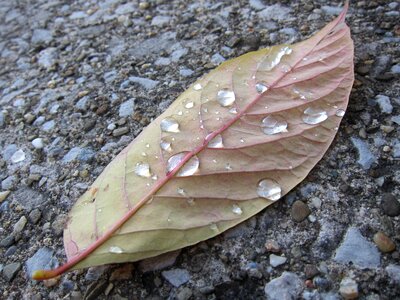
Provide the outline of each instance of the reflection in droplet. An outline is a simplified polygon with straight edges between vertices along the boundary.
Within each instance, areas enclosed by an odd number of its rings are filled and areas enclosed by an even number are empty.
[[[255,85],[257,93],[261,94],[267,91],[268,89],[268,85],[264,82],[259,82]]]
[[[262,179],[258,184],[257,188],[257,192],[258,196],[265,198],[269,200],[275,201],[281,198],[281,188],[276,181],[269,179]]]
[[[223,90],[218,91],[217,95],[217,99],[220,105],[224,107],[232,105],[235,101],[235,95],[233,91],[227,89],[223,89]]]
[[[279,52],[276,53],[274,57],[268,58],[267,57],[267,61],[261,67],[267,71],[271,71],[275,66],[279,64],[281,60],[284,55],[288,55],[292,53],[292,49],[290,47],[286,46],[284,47],[282,47]]]
[[[229,113],[233,114],[237,114],[237,109],[238,108],[234,107],[230,109],[229,112]]]
[[[233,213],[239,215],[241,215],[243,213],[241,208],[237,205],[233,205],[232,210]]]
[[[338,109],[335,114],[335,115],[339,117],[343,117],[345,114],[345,110],[343,109]]]
[[[116,254],[120,254],[124,252],[120,247],[116,246],[112,246],[109,248],[109,252],[112,253]]]
[[[189,109],[194,107],[194,102],[189,102],[185,104],[185,108]]]
[[[146,177],[147,178],[151,176],[150,169],[150,168],[149,164],[141,162],[137,163],[134,170],[135,174],[142,177]]]
[[[181,177],[193,175],[198,170],[199,166],[199,161],[198,156],[194,155],[182,166],[176,175]],[[167,162],[167,169],[168,173],[172,172],[176,168],[179,166],[184,158],[189,152],[180,152],[170,157]]]
[[[265,134],[270,135],[276,134],[284,132],[287,132],[287,128],[288,124],[287,123],[282,117],[269,115],[270,116],[268,116],[262,120],[262,129]]]
[[[202,89],[202,85],[199,83],[198,83],[194,85],[193,88],[194,90],[198,91]]]
[[[160,126],[162,131],[167,132],[176,133],[180,131],[179,128],[179,123],[174,119],[170,117],[168,118],[166,118],[161,121]]]
[[[207,146],[209,147],[207,148],[222,148],[224,147],[223,142],[222,136],[219,134],[217,135],[210,141],[209,142]],[[206,138],[207,140],[207,137]]]
[[[321,109],[317,108],[309,107],[304,112],[302,119],[306,124],[313,125],[318,124],[324,121],[328,118],[327,112]]]

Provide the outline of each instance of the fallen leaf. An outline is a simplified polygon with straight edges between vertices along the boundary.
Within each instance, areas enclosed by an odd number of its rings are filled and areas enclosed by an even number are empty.
[[[249,53],[226,62],[202,78],[178,97],[166,111],[154,121],[108,165],[89,190],[77,202],[71,211],[63,236],[68,262],[56,270],[36,271],[34,279],[50,278],[69,270],[104,264],[140,260],[184,247],[213,237],[247,219],[279,199],[302,181],[321,158],[333,140],[346,109],[354,78],[353,67],[353,46],[349,29],[344,22],[347,4],[340,16],[308,40],[292,45],[280,45]]]

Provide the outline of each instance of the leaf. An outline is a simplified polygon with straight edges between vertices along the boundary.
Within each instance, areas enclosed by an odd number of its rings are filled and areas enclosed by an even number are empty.
[[[194,244],[217,235],[254,215],[283,196],[304,179],[325,152],[333,140],[345,111],[354,78],[353,67],[353,46],[349,29],[344,22],[347,5],[340,16],[308,40],[292,45],[280,45],[249,53],[226,62],[199,80],[183,94],[110,163],[89,189],[77,202],[71,212],[63,236],[68,262],[56,270],[36,271],[33,278],[46,279],[60,274],[67,270],[118,262],[135,261]]]

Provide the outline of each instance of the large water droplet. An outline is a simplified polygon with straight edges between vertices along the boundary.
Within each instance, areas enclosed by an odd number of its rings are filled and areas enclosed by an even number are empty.
[[[194,102],[189,102],[185,104],[185,108],[189,109],[194,107]]]
[[[147,178],[151,176],[150,169],[150,168],[149,164],[141,162],[137,163],[134,170],[135,174],[142,177],[146,177]]]
[[[166,118],[161,121],[160,126],[162,131],[167,132],[176,133],[180,131],[179,128],[179,123],[174,119],[170,117],[168,118]]]
[[[257,93],[261,94],[267,91],[268,89],[268,85],[264,82],[258,82],[255,86]]]
[[[335,115],[339,117],[343,117],[345,114],[345,110],[343,109],[338,109],[335,114]]]
[[[209,140],[208,147],[209,148],[222,148],[224,147],[223,142],[222,136],[219,134],[217,135],[210,141]],[[208,135],[206,138],[207,139]]]
[[[21,149],[17,150],[11,157],[11,159],[10,157],[12,163],[16,163],[21,162],[25,160],[26,156],[23,150]]]
[[[233,205],[232,210],[233,213],[239,215],[241,215],[243,213],[241,208],[237,205]]]
[[[309,107],[305,110],[302,118],[304,122],[305,123],[311,125],[319,124],[320,123],[324,121],[328,118],[326,111],[322,110],[323,109]]]
[[[118,254],[122,254],[124,252],[120,247],[116,246],[112,246],[109,248],[109,252],[111,253]]]
[[[225,89],[218,91],[217,95],[217,99],[220,105],[225,107],[228,106],[232,105],[235,101],[235,95],[233,91]]]
[[[177,176],[183,177],[192,175],[198,170],[199,166],[199,160],[197,156],[193,156],[181,167],[177,174]],[[173,171],[176,167],[178,167],[188,152],[181,152],[172,156],[168,159],[167,166],[167,171],[169,172]]]
[[[286,46],[284,48],[283,46],[277,54],[273,57],[269,58],[267,58],[267,61],[263,64],[262,68],[263,68],[267,71],[271,71],[275,66],[279,64],[281,60],[284,55],[288,55],[292,53],[292,49],[290,47]]]
[[[258,196],[265,198],[269,200],[275,201],[281,198],[281,188],[276,181],[269,179],[262,179],[258,184],[257,188],[257,192]]]
[[[193,88],[194,90],[198,91],[202,89],[202,85],[199,83],[198,83],[194,85]]]
[[[282,117],[269,115],[270,116],[268,116],[262,120],[262,129],[265,134],[270,135],[276,134],[284,132],[287,132],[287,128],[288,124],[287,123]]]

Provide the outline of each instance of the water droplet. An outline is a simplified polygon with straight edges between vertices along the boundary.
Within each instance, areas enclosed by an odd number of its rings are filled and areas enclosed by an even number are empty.
[[[291,67],[289,65],[285,64],[282,64],[280,68],[282,72],[287,73],[291,70]]]
[[[11,161],[12,163],[16,163],[24,161],[26,157],[24,151],[21,149],[17,150],[11,157]]]
[[[214,162],[212,163],[217,163],[217,160],[215,159],[211,160]]]
[[[189,198],[186,200],[189,206],[194,206],[195,204],[195,200],[193,198]]]
[[[345,114],[345,110],[343,109],[338,109],[335,114],[335,115],[339,117],[343,117]]]
[[[120,247],[116,246],[112,246],[109,248],[109,252],[112,253],[116,254],[120,254],[124,252]]]
[[[100,209],[99,207],[98,212],[101,213],[102,211],[101,207]]]
[[[150,144],[146,143],[145,147],[148,148],[150,148]]]
[[[134,170],[135,174],[142,177],[146,177],[147,178],[151,176],[149,164],[141,162],[137,163]]]
[[[194,85],[193,88],[194,90],[198,91],[202,89],[202,85],[199,83],[198,83]]]
[[[217,134],[208,144],[208,148],[222,148],[224,147],[223,142],[222,136],[219,134]],[[207,139],[211,134],[210,134],[205,138]]]
[[[172,222],[171,218],[168,217],[167,222],[170,222],[168,223]]]
[[[226,163],[225,168],[227,170],[232,170],[232,165],[231,167],[230,163]]]
[[[174,119],[170,117],[168,118],[166,118],[161,121],[160,126],[162,131],[167,132],[176,133],[180,131],[179,128],[179,123]]]
[[[262,129],[265,134],[270,135],[281,133],[283,132],[287,132],[287,128],[288,124],[287,123],[282,117],[268,115],[270,116],[268,116],[262,120]]]
[[[203,112],[207,113],[208,111],[208,109],[207,108],[203,108]]]
[[[275,201],[281,198],[281,188],[276,181],[269,179],[263,179],[258,183],[257,192],[258,196],[265,198],[269,200]]]
[[[178,111],[177,115],[178,114],[180,116],[184,115],[183,114],[183,112],[182,111]]]
[[[233,213],[239,215],[241,215],[243,213],[241,208],[237,205],[233,205],[232,210]]]
[[[218,228],[216,224],[212,224],[211,223],[210,228],[212,231],[216,231],[217,233],[218,229]]]
[[[144,158],[145,157],[147,156],[146,152],[142,152],[141,154]]]
[[[199,166],[199,161],[198,157],[194,155],[194,156],[189,159],[180,169],[177,174],[177,176],[183,177],[192,175],[198,170]],[[168,172],[172,172],[177,167],[178,167],[188,152],[181,152],[172,156],[168,159],[167,166],[167,170]]]
[[[308,57],[304,57],[303,60],[303,61],[307,61],[308,59]]]
[[[217,92],[217,99],[220,105],[224,107],[232,105],[235,101],[235,96],[234,92],[226,89],[224,89]]]
[[[157,180],[158,178],[158,176],[157,175],[153,175],[152,178],[153,180]]]
[[[326,111],[322,110],[323,109],[309,107],[305,110],[302,118],[304,122],[305,123],[311,125],[319,124],[320,123],[324,121],[328,118]]]
[[[279,64],[281,60],[284,55],[288,55],[292,53],[292,49],[290,47],[286,46],[284,48],[283,46],[277,54],[273,57],[272,58],[268,58],[267,60],[262,67],[263,68],[267,71],[271,71],[275,66]]]
[[[237,108],[234,107],[230,109],[229,112],[229,113],[233,114],[237,114]]]
[[[243,143],[246,141],[242,138],[240,138],[240,142]]]
[[[189,102],[185,104],[185,108],[189,109],[194,107],[194,102]]]
[[[261,94],[267,91],[268,89],[268,85],[264,82],[258,82],[255,86],[257,93]]]
[[[178,188],[177,191],[178,194],[182,196],[186,197],[187,195],[184,189],[182,188]]]

